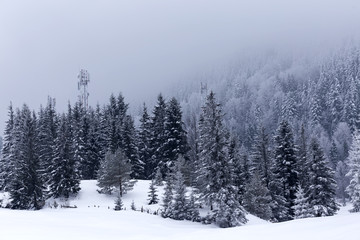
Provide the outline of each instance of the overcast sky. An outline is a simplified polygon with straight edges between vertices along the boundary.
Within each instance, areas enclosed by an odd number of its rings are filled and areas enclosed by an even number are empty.
[[[137,105],[150,97],[154,97],[168,85],[196,69],[205,68],[234,56],[243,49],[274,45],[278,47],[283,45],[288,47],[309,46],[313,47],[329,45],[358,34],[360,30],[360,0],[239,0],[235,1],[187,0],[34,0],[0,0],[0,130],[2,134],[7,115],[7,107],[11,100],[16,108],[26,102],[32,109],[37,109],[41,103],[45,104],[48,95],[56,98],[58,111],[64,110],[68,100],[75,101],[77,94],[77,74],[81,67],[87,69],[91,73],[90,92],[90,101],[92,105],[105,103],[111,93],[122,92],[130,104]]]

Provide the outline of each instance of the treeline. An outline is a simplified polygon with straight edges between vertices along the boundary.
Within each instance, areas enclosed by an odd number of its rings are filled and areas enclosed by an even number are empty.
[[[161,174],[161,178],[165,177],[180,153],[185,156],[189,148],[186,139],[186,133],[183,129],[180,106],[175,97],[167,103],[159,94],[158,103],[154,108],[152,116],[148,114],[146,106],[144,105],[140,128],[135,130],[133,117],[128,114],[128,105],[124,101],[123,97],[120,93],[117,97],[111,96],[108,104],[102,107],[91,108],[85,109],[79,101],[73,107],[69,104],[67,113],[60,114],[55,111],[55,99],[49,98],[46,106],[40,108],[39,112],[31,111],[26,104],[20,109],[14,110],[12,105],[9,106],[8,119],[5,130],[0,169],[0,189],[11,193],[11,203],[9,207],[19,209],[40,209],[47,197],[62,197],[67,198],[79,191],[79,181],[83,179],[101,179],[101,174],[106,166],[106,161],[119,150],[131,167],[130,179],[152,179],[156,173]],[[107,186],[107,191],[111,191],[111,186]]]
[[[239,226],[247,222],[245,215],[246,211],[267,220],[276,221],[284,221],[296,218],[326,216],[333,215],[338,209],[335,199],[335,187],[334,172],[330,167],[316,138],[307,139],[303,128],[299,144],[295,142],[292,127],[287,120],[281,121],[273,137],[275,144],[269,145],[270,138],[263,127],[259,127],[250,155],[240,146],[238,139],[224,126],[222,106],[215,100],[215,95],[212,91],[207,97],[202,108],[196,131],[198,135],[195,145],[189,144],[187,132],[183,123],[181,107],[176,99],[172,98],[167,102],[160,94],[151,115],[144,104],[139,128],[135,128],[133,118],[127,113],[128,107],[121,94],[116,99],[112,94],[108,104],[102,107],[85,109],[78,101],[73,107],[69,105],[67,114],[58,114],[55,109],[55,100],[50,98],[45,108],[41,108],[38,113],[32,112],[26,105],[14,111],[11,105],[5,131],[1,163],[1,189],[10,193],[11,201],[8,207],[15,209],[42,209],[47,198],[69,198],[80,190],[79,184],[81,179],[97,179],[100,193],[118,192],[117,208],[121,209],[121,195],[131,189],[135,179],[152,179],[150,204],[157,202],[155,184],[166,183],[161,212],[161,216],[181,220],[185,219],[207,223],[215,223],[221,227]],[[199,208],[208,209],[208,215],[200,217]],[[192,150],[195,154],[195,158],[191,157]]]
[[[350,179],[346,174],[349,170],[348,155],[355,131],[360,128],[360,53],[359,46],[354,44],[348,44],[329,56],[306,57],[280,55],[274,52],[251,58],[241,59],[224,69],[212,72],[206,76],[195,79],[184,87],[178,87],[174,93],[180,100],[184,113],[184,122],[187,127],[188,137],[190,145],[195,145],[199,134],[196,130],[204,97],[204,92],[212,90],[217,93],[217,97],[224,110],[224,123],[231,133],[237,140],[242,152],[251,158],[253,147],[261,129],[268,135],[274,136],[281,121],[285,119],[291,124],[296,145],[301,146],[302,135],[308,140],[316,138],[324,152],[325,157],[334,171],[337,184],[336,194],[345,204],[350,198],[345,190],[349,183]],[[270,136],[269,141],[269,148],[273,149],[276,141]],[[196,158],[196,152],[191,149],[190,156]],[[200,86],[207,86],[207,89],[200,90]],[[181,89],[186,89],[185,94]],[[182,93],[176,95],[176,91]]]

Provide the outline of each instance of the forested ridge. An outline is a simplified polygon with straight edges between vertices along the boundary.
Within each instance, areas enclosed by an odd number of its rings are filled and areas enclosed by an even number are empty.
[[[99,194],[118,193],[115,210],[121,210],[121,196],[131,190],[136,179],[154,180],[150,186],[149,205],[159,201],[155,187],[165,183],[165,195],[161,197],[162,203],[161,216],[167,218],[213,223],[221,227],[231,227],[246,224],[246,211],[268,221],[279,222],[300,218],[330,216],[335,214],[339,207],[338,202],[353,201],[353,211],[359,211],[359,182],[360,160],[359,156],[360,98],[360,51],[355,47],[349,47],[317,64],[298,64],[293,60],[272,57],[232,66],[230,70],[208,76],[192,83],[198,86],[192,90],[181,89],[169,99],[160,94],[151,112],[144,103],[138,125],[129,113],[129,107],[122,95],[111,95],[106,105],[86,108],[80,101],[69,105],[67,113],[57,113],[55,99],[49,98],[47,104],[36,112],[29,109],[26,104],[16,109],[10,104],[3,139],[3,146],[0,167],[0,186],[2,191],[9,192],[11,200],[6,207],[14,209],[41,209],[49,197],[66,199],[77,194],[80,189],[80,181],[84,179],[98,179]],[[198,209],[208,209],[207,215],[201,215]]]

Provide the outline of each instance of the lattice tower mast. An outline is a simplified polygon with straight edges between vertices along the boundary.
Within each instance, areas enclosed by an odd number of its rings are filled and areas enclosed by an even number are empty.
[[[89,95],[88,90],[88,85],[90,81],[90,76],[87,70],[83,69],[81,69],[79,74],[78,77],[79,80],[78,85],[78,89],[80,93],[79,95],[79,99],[83,106],[86,111],[88,108],[88,99]]]

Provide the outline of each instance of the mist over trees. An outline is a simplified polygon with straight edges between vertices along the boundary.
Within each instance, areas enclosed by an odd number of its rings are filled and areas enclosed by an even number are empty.
[[[196,221],[206,224],[214,223],[220,227],[233,227],[246,224],[246,212],[274,222],[286,221],[298,218],[330,216],[338,211],[337,196],[344,204],[348,199],[354,203],[353,211],[359,211],[358,162],[358,137],[360,105],[360,51],[353,46],[317,64],[291,60],[274,55],[232,65],[231,70],[207,76],[206,83],[195,82],[199,87],[180,96],[168,98],[159,93],[155,106],[150,111],[144,103],[138,122],[129,112],[129,106],[122,95],[111,95],[106,105],[86,108],[80,101],[69,105],[67,113],[57,113],[55,99],[49,98],[47,104],[36,113],[26,105],[16,109],[10,104],[4,135],[0,171],[0,190],[10,192],[11,202],[7,207],[17,209],[41,209],[49,197],[68,199],[80,192],[80,180],[97,179],[100,193],[118,192],[115,209],[122,210],[122,195],[131,190],[136,179],[151,180],[148,203],[153,205],[162,199],[160,215],[165,218]],[[165,183],[165,195],[158,198],[156,186]],[[199,212],[201,206],[207,213],[201,216]]]

